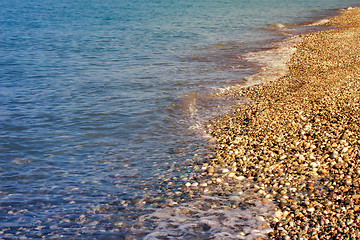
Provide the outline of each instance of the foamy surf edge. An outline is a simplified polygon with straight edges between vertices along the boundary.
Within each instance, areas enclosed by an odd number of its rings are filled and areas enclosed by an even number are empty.
[[[308,26],[319,26],[327,24],[330,20],[328,19],[322,19],[320,20],[307,25]]]
[[[254,63],[260,66],[260,71],[257,73],[246,78],[246,84],[242,87],[246,87],[268,82],[274,81],[287,74],[289,69],[286,63],[291,58],[292,54],[294,54],[296,50],[295,44],[299,41],[299,37],[292,37],[285,40],[274,46],[271,49],[262,51],[254,52],[250,52],[245,55],[246,60]]]
[[[207,193],[190,201],[174,206],[157,209],[152,213],[141,217],[140,221],[152,222],[155,227],[143,238],[147,240],[168,239],[214,239],[218,240],[227,239],[250,239],[263,238],[268,234],[273,231],[269,226],[269,220],[274,218],[274,206],[271,195],[265,193],[264,189],[255,185],[246,179],[242,179],[232,183],[226,182],[220,183],[208,188]]]
[[[270,46],[265,50],[248,52],[239,57],[243,61],[250,62],[252,65],[257,66],[258,70],[255,74],[249,76],[242,79],[241,83],[223,87],[211,89],[211,92],[205,93],[192,93],[185,97],[188,108],[190,119],[192,123],[190,128],[195,130],[204,131],[204,122],[220,115],[230,112],[233,107],[237,105],[251,102],[252,101],[238,96],[239,92],[244,88],[264,83],[275,81],[288,73],[289,68],[286,63],[296,51],[296,43],[301,39],[295,36],[287,38]]]
[[[272,231],[269,222],[281,220],[282,213],[277,211],[271,194],[267,194],[265,189],[258,186],[250,179],[245,178],[223,177],[221,172],[220,177],[211,179],[212,185],[206,184],[206,176],[200,177],[199,182],[187,183],[186,188],[201,192],[200,196],[181,203],[176,203],[156,209],[151,213],[140,217],[138,221],[149,223],[149,229],[131,229],[134,233],[145,230],[147,233],[143,239],[151,240],[164,239],[182,239],[186,238],[207,239],[248,239],[265,238]],[[287,38],[274,44],[265,50],[249,52],[242,56],[245,61],[252,62],[260,68],[258,72],[245,78],[245,82],[238,84],[215,89],[205,97],[218,101],[230,99],[239,105],[252,100],[244,99],[239,95],[240,90],[247,87],[274,81],[286,75],[289,70],[287,62],[296,50],[295,44],[301,39],[297,36]],[[198,102],[201,97],[198,93],[191,93],[184,101],[189,108],[190,115],[196,124],[190,128],[204,130],[203,123],[207,120],[199,116]]]

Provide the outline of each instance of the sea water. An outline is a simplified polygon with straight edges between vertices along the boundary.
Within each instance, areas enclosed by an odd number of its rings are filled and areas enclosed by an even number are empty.
[[[43,238],[86,239],[238,239],[262,236],[272,230],[264,226],[265,219],[274,208],[270,203],[260,205],[256,198],[271,198],[247,182],[227,183],[220,188],[207,189],[204,197],[196,193],[199,171],[194,166],[205,161],[212,149],[202,130],[206,120],[226,113],[236,101],[225,92],[236,87],[263,81],[267,77],[265,64],[277,58],[276,63],[285,61],[293,50],[290,46],[276,50],[287,54],[274,55],[268,48],[275,42],[298,33],[289,25],[323,18],[331,14],[334,9],[357,5],[359,1],[320,0],[316,1],[260,0],[177,0],[42,0],[14,1],[0,0],[0,238],[9,239]]]

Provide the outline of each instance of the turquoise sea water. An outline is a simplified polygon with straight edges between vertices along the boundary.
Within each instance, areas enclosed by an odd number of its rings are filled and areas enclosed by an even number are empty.
[[[292,35],[294,31],[278,31],[271,28],[272,24],[292,24],[310,21],[327,16],[335,9],[357,5],[360,1],[350,0],[341,1],[329,0],[310,1],[262,0],[181,0],[177,1],[163,0],[78,0],[9,1],[0,0],[0,231],[0,237],[7,239],[29,238],[122,239],[126,237],[145,238],[156,226],[138,226],[139,216],[153,212],[157,206],[172,200],[170,192],[181,191],[182,187],[192,176],[192,165],[206,155],[207,143],[203,138],[201,126],[206,119],[219,115],[233,103],[210,96],[225,87],[243,83],[245,78],[256,71],[254,65],[242,59],[242,54],[263,49],[269,42]],[[212,236],[211,229],[204,228],[201,233],[177,233],[177,240],[192,234],[205,240]],[[171,238],[164,233],[163,239]]]

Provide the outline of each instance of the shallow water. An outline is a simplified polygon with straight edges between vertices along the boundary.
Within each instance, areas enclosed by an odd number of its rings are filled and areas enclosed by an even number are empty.
[[[226,112],[235,101],[226,93],[227,89],[252,81],[250,75],[262,69],[261,61],[249,58],[270,46],[269,42],[291,36],[297,31],[286,25],[308,21],[325,16],[335,8],[350,6],[358,1],[295,1],[191,1],[183,0],[174,2],[159,0],[135,1],[68,1],[48,0],[40,1],[0,1],[0,103],[0,238],[115,238],[155,236],[159,222],[174,222],[164,214],[164,219],[152,222],[147,220],[149,226],[136,227],[140,220],[157,213],[159,207],[173,211],[187,209],[203,200],[183,186],[196,180],[194,164],[202,161],[209,151],[209,147],[201,126],[205,120]],[[208,226],[199,231],[172,233],[174,238],[192,235],[207,238],[214,233],[225,233]],[[208,197],[221,202],[226,200],[209,190]],[[213,210],[225,213],[229,209],[219,206]],[[200,223],[206,217],[198,214]],[[311,10],[325,10],[317,13]],[[184,199],[193,199],[187,203]]]

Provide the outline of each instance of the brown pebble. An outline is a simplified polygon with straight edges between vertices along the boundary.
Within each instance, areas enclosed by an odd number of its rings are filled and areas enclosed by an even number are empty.
[[[214,173],[214,169],[211,165],[210,167],[208,167],[207,171],[209,174]]]

